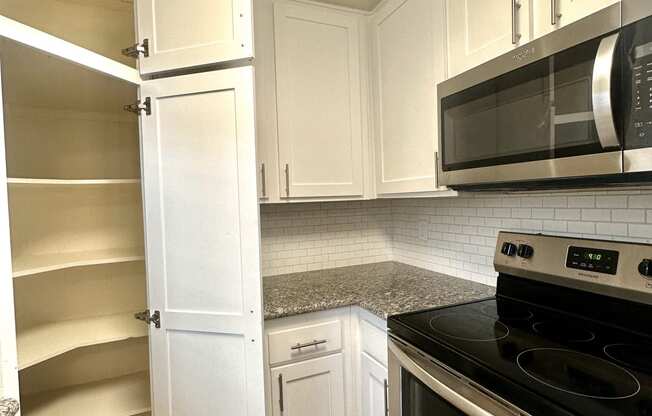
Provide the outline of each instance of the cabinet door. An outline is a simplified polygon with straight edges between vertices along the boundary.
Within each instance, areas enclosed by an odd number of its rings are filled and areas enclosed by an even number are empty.
[[[543,0],[533,2],[533,33],[534,37],[539,37],[556,29],[567,25],[613,4],[621,2],[618,0]],[[552,12],[554,8],[555,13],[554,20]]]
[[[147,39],[149,56],[139,55],[139,67],[141,74],[146,74],[249,58],[253,56],[252,13],[251,0],[167,0],[163,1],[151,0],[137,0],[136,5],[138,42],[142,45]]]
[[[363,192],[363,168],[359,41],[358,17],[326,8],[291,2],[275,3],[276,58],[279,149],[281,197],[360,196]]]
[[[388,374],[387,369],[370,356],[363,352],[361,355],[361,404],[362,416],[386,416],[387,406],[387,386]]]
[[[530,9],[529,0],[446,0],[447,10],[447,16],[449,63],[449,75],[453,76],[498,56],[530,40],[529,28],[530,24]],[[512,8],[518,4],[515,21],[512,25]],[[518,39],[513,40],[514,34]]]
[[[376,189],[379,194],[432,191],[436,189],[435,154],[437,143],[436,84],[445,79],[445,34],[442,29],[444,25],[444,6],[442,0],[394,0],[385,3],[372,19],[372,31],[375,59],[374,68],[376,131]]]
[[[141,86],[141,100],[151,99],[151,115],[142,114],[141,119],[149,309],[160,312],[160,328],[150,327],[150,345],[153,413],[159,416],[178,415],[257,416],[264,413],[259,215],[256,188],[256,167],[252,68],[246,67],[149,81]]]
[[[345,416],[345,403],[343,365],[343,357],[341,353],[329,356],[301,362],[273,369],[271,373],[273,416]]]

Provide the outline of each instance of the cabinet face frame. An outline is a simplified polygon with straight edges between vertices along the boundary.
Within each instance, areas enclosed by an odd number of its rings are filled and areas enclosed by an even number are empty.
[[[3,126],[0,130],[0,395],[19,399],[18,366],[15,320],[13,279],[10,235],[8,193],[5,156],[4,104],[2,89],[2,78],[0,74],[0,126]],[[0,62],[0,68],[2,68],[2,62]]]
[[[252,0],[228,0],[231,14],[215,14],[216,10],[210,10],[211,5],[215,8],[227,2],[216,0],[201,0],[203,4],[192,7],[182,0],[166,0],[166,8],[157,9],[164,3],[156,0],[136,0],[136,13],[138,41],[141,45],[147,38],[149,51],[147,58],[141,54],[138,60],[140,73],[144,75],[184,68],[190,68],[252,58],[254,56],[253,31]],[[232,38],[227,38],[225,33],[219,34],[213,33],[211,38],[205,39],[207,29],[230,25]],[[189,38],[183,43],[169,46],[165,49],[160,45],[167,42],[174,43],[173,38]],[[200,20],[201,27],[195,27],[183,18]],[[166,36],[157,33],[158,28],[162,28]]]
[[[287,1],[281,1],[274,4],[275,22],[276,73],[278,109],[279,189],[280,199],[332,197],[362,197],[364,192],[364,151],[361,84],[360,20],[357,16],[328,8]],[[350,171],[350,179],[339,181],[304,179],[297,175],[297,165],[300,161],[296,154],[295,144],[306,138],[297,137],[293,128],[296,115],[291,110],[293,106],[292,93],[297,82],[290,74],[291,66],[285,42],[295,38],[289,33],[288,23],[290,19],[325,27],[337,28],[345,30],[348,47],[345,65],[348,79],[348,109],[349,129],[345,134],[350,138],[348,159],[348,165],[340,168]],[[306,162],[301,168],[304,172],[310,168]],[[318,160],[319,154],[310,155]],[[334,148],[333,152],[340,151]]]
[[[141,86],[141,99],[151,96],[152,116],[141,116],[141,130],[147,254],[149,308],[160,311],[161,329],[149,327],[153,410],[158,416],[176,414],[182,405],[184,412],[199,413],[205,411],[209,389],[229,387],[231,396],[229,402],[217,401],[212,404],[214,412],[238,410],[238,415],[261,415],[264,411],[262,312],[260,266],[260,230],[256,188],[253,71],[251,66],[148,81]],[[181,190],[198,203],[194,220],[182,218],[180,194]],[[221,253],[214,242],[226,239],[239,241],[230,247],[238,252],[238,256]],[[209,279],[210,271],[223,270],[218,274],[222,292],[240,293],[241,298],[215,293],[215,279]],[[175,255],[185,250],[184,245],[190,245],[195,253],[205,253],[195,260]],[[215,222],[230,222],[234,228],[231,233],[215,226]],[[201,302],[190,294],[198,288],[206,295]],[[193,239],[187,232],[195,233],[203,221],[202,236]],[[216,191],[200,193],[196,189],[207,185]],[[173,242],[178,246],[170,252],[165,246]],[[172,111],[176,117],[165,118],[165,111]],[[212,204],[215,209],[209,218],[206,213]],[[234,160],[226,155],[227,149],[235,153]],[[216,371],[218,363],[230,366]],[[204,360],[197,360],[197,354],[204,353]],[[215,263],[208,253],[215,251]],[[203,410],[192,409],[193,402]],[[181,275],[181,264],[187,270]],[[222,166],[224,171],[212,172]]]

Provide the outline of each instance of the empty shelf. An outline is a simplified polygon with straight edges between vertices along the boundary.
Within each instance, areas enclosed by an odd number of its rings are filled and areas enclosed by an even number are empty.
[[[148,372],[143,372],[126,376],[94,382],[36,394],[32,396],[28,396],[23,399],[23,413],[30,416],[74,416],[79,415],[108,416],[133,416],[147,414],[150,410],[150,390]]]
[[[140,179],[78,179],[74,180],[60,179],[21,178],[8,178],[7,183],[12,186],[95,186],[118,185],[127,185],[140,184]]]
[[[134,318],[133,312],[120,314],[48,323],[19,331],[17,335],[18,357],[19,369],[23,369],[78,348],[94,345],[119,341],[127,339],[147,336],[148,326]]]
[[[115,263],[120,263],[144,260],[143,248],[130,248],[128,249],[111,249],[79,252],[59,253],[28,256],[23,256],[13,259],[13,277],[16,278],[51,271],[69,268]]]

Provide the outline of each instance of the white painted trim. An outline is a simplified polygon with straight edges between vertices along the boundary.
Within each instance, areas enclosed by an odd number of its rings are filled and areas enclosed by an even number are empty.
[[[3,16],[0,16],[0,36],[34,48],[44,52],[78,64],[92,70],[118,78],[136,85],[140,85],[142,81],[137,70],[84,48],[76,45]]]

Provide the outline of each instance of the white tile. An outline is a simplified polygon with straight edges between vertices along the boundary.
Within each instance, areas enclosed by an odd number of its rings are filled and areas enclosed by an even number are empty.
[[[612,222],[623,222],[640,223],[645,222],[646,214],[645,210],[641,209],[613,209],[612,212]]]
[[[627,208],[628,204],[628,197],[624,195],[609,195],[605,196],[596,196],[596,208]]]
[[[646,224],[629,224],[629,237],[635,237],[647,239],[652,239],[652,225]]]
[[[627,224],[611,223],[596,223],[596,233],[599,234],[609,236],[628,236],[628,228]]]
[[[611,210],[607,209],[582,209],[581,214],[581,219],[584,221],[611,221]]]

